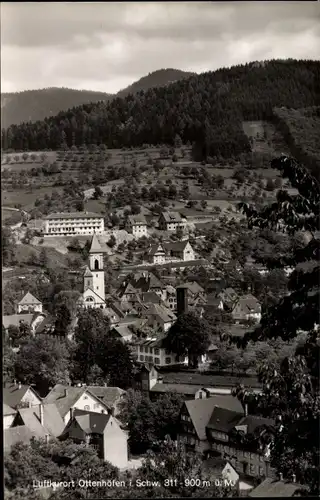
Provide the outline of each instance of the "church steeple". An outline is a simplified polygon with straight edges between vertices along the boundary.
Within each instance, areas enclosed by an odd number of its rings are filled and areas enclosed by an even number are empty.
[[[92,298],[97,307],[105,307],[105,294],[104,273],[103,250],[99,241],[95,233],[92,238],[91,245],[89,252],[89,267],[87,267],[84,276],[84,292],[89,289],[93,291],[96,295]],[[103,301],[98,300],[97,296],[102,300]],[[86,300],[88,301],[88,296]]]
[[[92,239],[91,246],[89,252],[89,256],[90,270],[93,271],[102,271],[103,269],[103,251],[99,241],[95,233],[94,234]]]

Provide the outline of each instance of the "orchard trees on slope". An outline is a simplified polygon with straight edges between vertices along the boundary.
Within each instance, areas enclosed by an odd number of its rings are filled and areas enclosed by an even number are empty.
[[[298,190],[298,195],[290,195],[284,190],[279,191],[276,202],[258,211],[245,204],[240,205],[248,219],[249,227],[256,227],[280,230],[293,234],[299,231],[304,231],[310,233],[305,243],[295,250],[292,255],[269,258],[269,267],[295,266],[295,270],[291,275],[289,281],[289,294],[284,297],[264,314],[258,327],[244,337],[243,343],[280,337],[284,340],[292,340],[302,330],[308,333],[306,343],[298,347],[295,355],[284,360],[278,370],[271,363],[263,365],[260,375],[264,385],[263,395],[246,394],[241,387],[235,392],[239,398],[251,402],[258,413],[275,418],[278,422],[276,434],[271,452],[271,465],[288,478],[295,474],[298,482],[304,485],[311,496],[319,494],[319,426],[320,408],[319,385],[319,354],[320,350],[319,333],[319,270],[320,242],[314,234],[319,230],[320,214],[320,188],[317,180],[292,158],[283,156],[272,161],[272,167],[279,170],[283,178],[288,178],[292,186]]]

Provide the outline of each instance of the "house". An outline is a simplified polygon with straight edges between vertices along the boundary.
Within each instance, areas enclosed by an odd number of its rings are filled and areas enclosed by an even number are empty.
[[[238,473],[251,477],[259,478],[272,476],[274,473],[270,466],[267,452],[269,438],[269,445],[273,437],[269,434],[275,426],[273,420],[247,414],[242,412],[234,411],[225,408],[215,407],[206,428],[206,434],[211,451],[216,455],[217,453],[230,462]],[[245,439],[247,435],[250,439]]]
[[[232,487],[233,491],[237,490],[237,496],[247,496],[249,491],[253,490],[253,481],[248,480],[246,477],[240,475],[234,468],[231,463],[224,459],[220,457],[212,457],[208,459],[203,461],[202,465],[202,469],[206,476],[212,481],[224,479],[227,486],[228,484]]]
[[[42,303],[35,297],[29,292],[27,292],[22,299],[18,302],[17,307],[17,313],[19,314],[24,312],[25,313],[33,313],[37,312],[42,313]]]
[[[126,391],[122,389],[117,387],[91,386],[87,386],[87,389],[102,401],[109,409],[111,413],[116,417],[119,412],[119,405],[123,399],[126,393]]]
[[[4,384],[3,393],[3,403],[14,409],[25,407],[30,405],[33,406],[38,406],[42,401],[40,397],[32,387],[27,385],[24,385],[18,382]]]
[[[239,298],[235,303],[231,313],[234,320],[237,322],[252,320],[259,322],[261,318],[261,306],[257,299],[251,294],[247,294]]]
[[[181,215],[177,212],[166,211],[161,213],[158,220],[158,226],[160,230],[171,231],[175,231],[179,228],[185,227],[184,226],[184,224],[182,220]]]
[[[171,310],[160,304],[146,304],[145,308],[143,312],[144,317],[147,318],[147,324],[151,327],[156,330],[160,330],[164,332],[168,331],[177,319],[175,314]]]
[[[127,434],[120,426],[117,420],[110,414],[104,414],[93,412],[89,412],[75,409],[68,424],[65,429],[62,437],[65,439],[71,439],[77,443],[85,443],[94,447],[98,451],[98,455],[105,461],[109,462],[116,467],[123,468],[127,467],[128,461],[128,447],[127,442],[128,438]]]
[[[8,405],[4,403],[3,404],[3,428],[6,429],[10,428],[12,424],[16,414],[17,413],[15,409],[12,408]]]
[[[238,411],[241,416],[242,406],[238,399],[231,396],[226,396],[216,395],[207,399],[195,399],[187,401],[184,403],[181,409],[179,419],[178,442],[183,443],[188,451],[195,451],[201,453],[211,449],[206,433],[206,429],[214,410],[218,405],[225,409]]]
[[[283,478],[279,479],[267,478],[263,481],[255,488],[249,493],[249,497],[260,497],[269,498],[282,497],[286,497],[301,496],[296,494],[298,490],[304,489],[304,487],[296,482],[294,476],[292,481],[284,481]]]
[[[69,236],[97,234],[102,234],[104,231],[104,218],[100,214],[84,211],[86,212],[77,212],[53,213],[48,215],[45,219],[44,236]]]
[[[194,400],[196,392],[199,390],[199,386],[193,386],[186,384],[163,384],[161,377],[157,382],[150,390],[149,395],[151,400],[155,400],[157,397],[167,393],[175,393],[179,394],[183,396],[184,400]]]
[[[157,366],[163,366],[174,365],[185,362],[185,357],[179,357],[175,354],[170,352],[163,347],[163,343],[165,336],[158,337],[144,339],[140,339],[134,342],[134,355],[139,362],[145,363],[145,362],[153,364]]]
[[[115,338],[124,342],[129,342],[131,341],[133,336],[133,332],[131,331],[129,326],[124,324],[125,325],[118,324],[117,325],[113,325],[109,332],[111,336]]]
[[[151,245],[148,254],[148,261],[154,264],[162,264],[170,262],[189,261],[195,261],[195,253],[188,239],[183,241],[169,242],[165,242]]]
[[[146,236],[148,235],[147,230],[147,222],[145,216],[141,214],[137,214],[139,215],[129,215],[127,221],[126,228],[129,233],[133,234],[134,237],[138,237]]]
[[[11,427],[5,430],[4,435],[4,445],[5,451],[9,451],[13,445],[19,441],[21,441],[27,444],[33,439],[45,439],[47,442],[52,437],[56,438],[61,435],[65,427],[65,425],[55,405],[53,404],[44,405],[41,403],[40,405],[26,408],[19,409],[12,423]]]
[[[84,410],[87,412],[92,411],[95,413],[108,413],[109,408],[93,393],[85,386],[79,387],[69,386],[65,386],[61,384],[56,384],[43,400],[44,404],[55,403],[60,414],[63,419],[65,424],[69,422],[71,414],[74,408]]]
[[[147,256],[147,260],[152,263],[155,264],[164,264],[166,261],[167,254],[165,249],[162,243],[159,243],[155,244],[151,244]]]
[[[166,252],[166,262],[181,261],[191,261],[195,260],[195,253],[189,241],[190,240],[186,240],[173,242],[163,243],[163,246]]]
[[[119,288],[117,294],[121,301],[125,301],[130,302],[135,294],[150,292],[154,292],[162,299],[164,298],[165,286],[152,272],[143,271],[134,273],[127,275],[122,283]]]
[[[176,311],[177,307],[177,303],[176,290],[173,286],[169,285],[167,285],[165,289],[165,297],[164,302],[167,307],[174,311]]]

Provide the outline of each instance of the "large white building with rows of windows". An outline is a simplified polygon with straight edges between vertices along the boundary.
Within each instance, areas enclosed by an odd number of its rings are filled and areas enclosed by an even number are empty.
[[[70,213],[54,213],[50,214],[45,218],[44,231],[44,236],[69,236],[97,234],[102,234],[104,230],[104,219],[101,215],[90,212],[72,212]]]

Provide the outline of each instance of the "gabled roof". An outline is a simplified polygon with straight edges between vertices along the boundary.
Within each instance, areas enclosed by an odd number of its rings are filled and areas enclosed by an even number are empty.
[[[162,212],[161,214],[166,222],[168,223],[173,222],[181,222],[181,217],[180,213],[171,211],[164,211],[166,212]]]
[[[195,429],[200,440],[206,440],[206,429],[215,407],[219,405],[223,408],[232,409],[240,412],[242,409],[241,403],[237,399],[230,395],[223,396],[217,395],[213,395],[212,397],[204,399],[198,399],[187,401],[184,403],[187,410],[189,414]]]
[[[109,421],[112,417],[110,414],[93,412],[89,412],[85,410],[81,410],[75,409],[74,412],[74,419],[78,424],[83,431],[87,434],[93,433],[98,434],[103,434],[106,427]]]
[[[136,215],[129,215],[128,218],[131,224],[134,225],[147,225],[147,222],[145,216],[142,214],[138,214]]]
[[[294,496],[295,492],[304,487],[297,483],[275,480],[271,478],[267,478],[248,494],[251,497],[263,497],[267,498],[270,497],[274,498],[275,497],[290,497]]]
[[[192,292],[190,293],[196,294],[203,293],[204,291],[204,289],[195,281],[191,282],[187,282],[183,284],[178,286],[177,288],[186,288],[190,290]]]
[[[85,387],[80,387],[66,386],[62,384],[56,384],[46,397],[44,398],[43,402],[47,404],[50,403],[55,403],[61,416],[64,417],[76,403],[83,393],[87,392],[95,398],[98,398],[93,394]]]
[[[124,338],[132,336],[133,333],[127,325],[114,325],[111,331],[114,330],[118,333],[121,338]]]
[[[16,410],[12,408],[8,405],[4,403],[3,404],[3,416],[5,416],[14,415],[16,412]]]
[[[88,266],[86,266],[86,271],[85,269],[84,277],[92,277],[93,275]]]
[[[237,425],[242,426],[244,425],[247,426],[247,430],[248,434],[251,434],[261,427],[274,427],[276,422],[272,419],[266,418],[260,416],[250,415],[249,415],[244,417],[239,421]]]
[[[153,304],[148,304],[147,308],[144,312],[145,315],[151,315],[159,317],[164,323],[171,322],[176,320],[176,315],[169,309],[164,306],[157,304],[151,303]]]
[[[112,408],[126,393],[126,391],[118,387],[114,387],[92,386],[87,386],[91,393],[95,394],[98,398],[104,402],[109,408]]]
[[[163,244],[159,243],[157,244],[151,244],[148,253],[150,254],[148,255],[164,254],[166,253],[164,248]]]
[[[243,413],[236,411],[232,411],[232,410],[215,406],[214,410],[208,423],[206,428],[227,433],[232,430],[235,426],[239,424],[243,417]]]
[[[18,305],[36,305],[41,304],[41,302],[29,292],[27,292],[23,298],[18,303]]]
[[[65,426],[64,422],[55,404],[43,404],[43,411],[44,422],[43,427],[40,422],[40,410],[39,406],[21,409],[18,412],[25,426],[29,428],[33,434],[39,437],[43,437],[47,434],[57,437],[61,435]]]
[[[261,312],[261,306],[258,300],[252,294],[248,294],[241,297],[239,299],[235,304],[235,307],[239,305],[244,312],[251,313],[257,313]]]
[[[180,252],[184,250],[189,242],[189,240],[182,240],[184,241],[168,242],[164,242],[163,245],[164,249],[169,252]]]
[[[31,386],[26,385],[22,385],[21,384],[20,389],[18,384],[16,384],[12,383],[7,385],[3,389],[3,402],[9,406],[13,408],[14,408],[21,403],[21,401],[27,392],[29,390],[30,390],[39,398],[39,402],[41,402],[41,398],[38,395],[32,388]]]
[[[30,443],[31,439],[36,436],[34,434],[29,428],[24,425],[16,427],[12,427],[4,430],[4,451],[9,452],[14,445],[19,442],[26,444]]]
[[[103,251],[98,239],[96,233],[94,233],[92,238],[91,245],[89,252],[90,253],[102,253]]]

